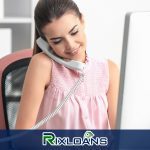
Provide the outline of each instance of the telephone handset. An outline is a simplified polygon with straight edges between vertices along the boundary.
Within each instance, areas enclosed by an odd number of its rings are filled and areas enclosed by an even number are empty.
[[[36,40],[37,45],[40,47],[42,51],[54,60],[59,63],[70,69],[82,71],[84,69],[85,65],[84,63],[78,61],[72,60],[66,61],[55,55],[54,53],[50,48],[48,43],[40,37]]]

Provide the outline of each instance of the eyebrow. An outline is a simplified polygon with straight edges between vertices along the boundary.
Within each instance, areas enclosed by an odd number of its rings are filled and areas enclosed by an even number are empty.
[[[55,38],[50,38],[50,40],[56,40],[62,38],[60,37],[53,37]],[[71,33],[77,25],[73,26],[73,28],[67,33]]]

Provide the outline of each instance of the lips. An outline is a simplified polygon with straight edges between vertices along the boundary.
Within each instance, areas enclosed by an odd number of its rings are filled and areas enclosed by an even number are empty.
[[[71,51],[65,52],[67,54],[72,55],[76,55],[79,51],[80,45],[79,47]]]

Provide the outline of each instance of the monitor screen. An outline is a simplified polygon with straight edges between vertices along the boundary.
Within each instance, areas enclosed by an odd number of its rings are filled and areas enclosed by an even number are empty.
[[[120,87],[119,91],[119,95],[117,123],[117,128],[122,129],[150,129],[150,12],[130,12],[132,13],[127,13],[125,20],[124,32],[123,43],[122,55],[121,64]]]

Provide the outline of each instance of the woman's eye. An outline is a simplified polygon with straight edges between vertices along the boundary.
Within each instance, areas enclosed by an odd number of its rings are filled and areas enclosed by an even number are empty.
[[[53,45],[54,43],[55,45],[60,43],[62,41],[53,41]]]
[[[71,35],[75,35],[79,32],[77,31],[73,32],[72,31]]]

